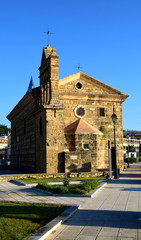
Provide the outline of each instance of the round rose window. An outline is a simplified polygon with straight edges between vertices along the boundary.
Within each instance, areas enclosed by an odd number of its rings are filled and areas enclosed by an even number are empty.
[[[86,112],[85,111],[84,107],[80,106],[79,106],[75,108],[75,115],[80,118],[84,117]]]

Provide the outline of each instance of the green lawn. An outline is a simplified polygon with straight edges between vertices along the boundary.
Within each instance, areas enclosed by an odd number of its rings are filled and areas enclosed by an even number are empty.
[[[34,178],[30,177],[32,178],[28,177],[30,178],[25,178],[19,179],[17,180],[27,183],[40,183],[55,182],[61,182],[65,179],[63,178]],[[84,178],[79,177],[77,178],[69,178],[71,182],[72,181],[78,181],[76,180],[80,181],[93,180],[104,180],[107,178],[104,176],[99,176],[101,177]]]
[[[0,202],[0,240],[26,240],[34,233],[40,228],[50,221],[58,215],[69,207],[70,206],[54,205],[39,204],[21,203],[10,203]]]

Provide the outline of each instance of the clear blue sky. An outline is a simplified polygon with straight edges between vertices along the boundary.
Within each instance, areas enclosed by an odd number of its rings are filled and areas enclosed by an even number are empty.
[[[141,0],[52,0],[6,0],[1,2],[0,7],[0,124],[4,124],[10,127],[10,122],[5,118],[8,114],[22,97],[26,93],[31,75],[32,75],[35,86],[39,86],[38,71],[41,60],[42,48],[47,45],[47,36],[43,33],[49,29],[53,32],[50,41],[50,45],[56,48],[59,55],[60,70],[59,75],[60,78],[74,73],[77,71],[76,67],[78,63],[83,67],[81,71],[117,89],[130,95],[127,100],[123,103],[123,129],[128,129],[141,130],[141,109],[140,105],[141,101]]]

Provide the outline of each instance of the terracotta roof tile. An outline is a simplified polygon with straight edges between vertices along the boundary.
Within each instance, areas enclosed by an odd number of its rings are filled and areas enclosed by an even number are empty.
[[[103,133],[96,128],[91,125],[84,120],[82,119],[80,119],[76,121],[69,125],[65,128],[65,133],[69,134],[70,133],[92,133],[97,134],[101,134]]]

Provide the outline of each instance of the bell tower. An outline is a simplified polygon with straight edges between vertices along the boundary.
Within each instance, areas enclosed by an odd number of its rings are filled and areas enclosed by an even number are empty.
[[[36,156],[37,167],[39,172],[45,172],[49,173],[56,172],[64,170],[64,147],[65,141],[64,130],[63,107],[59,99],[59,87],[58,71],[59,67],[58,66],[58,62],[59,58],[56,52],[56,49],[51,47],[52,46],[48,45],[43,50],[41,62],[41,65],[39,69],[40,73],[40,103],[39,108],[36,115],[37,126],[36,131],[37,129],[36,136],[36,148],[38,152]]]
[[[41,101],[42,105],[51,104],[56,104],[58,103],[58,99],[57,95],[58,91],[58,60],[59,58],[56,52],[56,49],[51,47],[49,46],[51,45],[46,45],[48,46],[43,49],[41,64],[41,65],[39,69],[40,73],[39,78],[40,78],[41,94]]]

